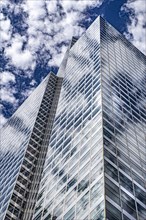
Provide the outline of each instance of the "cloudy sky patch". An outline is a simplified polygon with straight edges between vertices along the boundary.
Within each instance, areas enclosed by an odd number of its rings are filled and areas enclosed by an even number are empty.
[[[124,4],[122,8],[122,10],[129,14],[129,22],[127,25],[127,31],[125,32],[124,33],[127,38],[141,51],[145,54],[146,54],[146,1],[140,0],[128,0],[127,3]]]

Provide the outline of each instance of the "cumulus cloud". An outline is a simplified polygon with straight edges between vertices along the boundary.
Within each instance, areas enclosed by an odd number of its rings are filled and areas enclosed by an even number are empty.
[[[1,92],[1,98],[3,101],[3,92],[4,90],[8,90],[11,89],[12,86],[9,84],[12,83],[12,84],[16,82],[15,75],[12,73],[8,71],[5,71],[0,73],[0,78]],[[12,88],[11,93],[15,93],[16,92],[14,88]],[[10,91],[7,91],[7,95],[9,92]]]
[[[0,73],[0,83],[1,85],[5,85],[10,82],[14,82],[15,84],[15,77],[13,73],[12,75],[12,73],[8,71],[3,71],[5,72]]]
[[[127,38],[131,40],[134,45],[145,54],[146,54],[146,19],[145,21],[146,15],[146,1],[140,0],[128,0],[126,4],[125,3],[121,10],[129,14],[130,18],[130,23],[127,24],[127,32],[124,33]]]
[[[33,69],[35,64],[34,62],[34,58],[30,50],[27,48],[23,50],[22,48],[24,43],[25,43],[26,37],[23,37],[18,34],[15,34],[11,42],[11,46],[9,46],[6,48],[5,49],[5,55],[9,58],[11,59],[13,65],[17,68],[19,68],[25,70],[31,68],[29,69]]]
[[[0,24],[1,22],[0,29],[1,34],[0,37],[0,44],[3,43],[4,43],[10,40],[11,36],[11,28],[10,19],[8,18],[4,18],[6,17],[2,14],[4,13],[0,13]]]
[[[64,53],[64,46],[63,44],[59,46],[58,44],[64,43],[68,43],[71,39],[73,35],[80,36],[83,32],[85,30],[83,26],[82,28],[79,23],[85,16],[84,11],[89,7],[101,6],[102,0],[84,1],[45,1],[32,1],[26,0],[22,6],[24,11],[28,14],[27,22],[28,26],[28,45],[31,51],[36,52],[35,50],[43,50],[44,53],[44,49],[49,52],[48,61],[48,65],[52,65],[59,66],[61,62],[62,57]],[[61,47],[59,54],[58,52],[58,48]]]
[[[13,104],[17,102],[16,97],[15,99],[16,90],[13,86],[13,85],[16,81],[15,82],[15,78],[14,74],[10,73],[12,72],[5,71],[1,73],[0,74],[0,80],[1,88],[0,93],[1,101],[4,102],[10,103]]]
[[[15,91],[16,90],[10,89],[9,90],[5,87],[2,87],[1,90],[1,100],[6,102],[11,103],[13,104],[16,100],[15,95],[14,97]]]

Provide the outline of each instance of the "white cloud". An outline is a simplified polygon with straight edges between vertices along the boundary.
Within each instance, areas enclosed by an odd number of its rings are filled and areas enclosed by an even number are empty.
[[[1,100],[6,102],[14,104],[12,103],[16,102],[16,99],[14,95],[15,94],[15,90],[14,89],[10,89],[9,87],[9,89],[6,87],[2,87],[0,92],[1,98]]]
[[[129,33],[132,34],[132,40],[131,40],[134,45],[145,54],[146,54],[146,19],[145,21],[146,15],[146,1],[140,0],[128,0],[126,4],[124,4],[123,8],[122,6],[122,10],[128,13],[131,12],[133,13],[131,14],[130,15],[130,22],[131,23],[127,24],[127,29],[128,33],[125,33],[125,35],[128,39],[129,37]]]
[[[9,0],[4,0],[2,1],[1,2],[1,6],[0,4],[1,8],[3,8],[8,7],[9,3]]]
[[[62,0],[61,3],[61,4],[65,11],[75,10],[82,11],[89,7],[91,7],[100,6],[102,2],[103,1],[97,0],[98,1],[93,0],[91,1],[87,0],[83,0],[75,1],[77,0],[68,1]]]
[[[14,37],[11,42],[11,46],[9,46],[6,48],[5,49],[5,55],[9,58],[11,59],[12,63],[16,68],[20,68],[21,69],[26,70],[30,68],[30,69],[34,69],[35,65],[34,59],[33,55],[29,49],[27,48],[23,50],[22,49],[23,43],[25,42],[26,38],[21,36],[22,35],[16,34],[15,33]]]
[[[48,1],[46,6],[47,8],[48,13],[50,14],[51,13],[55,13],[57,10],[57,6],[56,1]]]
[[[5,43],[10,40],[11,36],[11,24],[9,18],[4,18],[6,17],[2,14],[4,13],[0,13],[0,33],[1,31],[0,38],[0,43],[3,47]]]
[[[29,15],[26,21],[28,25],[28,46],[29,50],[36,54],[37,49],[41,50],[45,47],[46,50],[49,51],[49,55],[51,55],[51,59],[48,63],[48,65],[54,65],[59,66],[64,52],[62,49],[62,53],[57,53],[56,47],[58,47],[58,43],[66,42],[70,41],[73,35],[78,36],[78,37],[82,34],[85,29],[79,25],[80,21],[85,18],[84,11],[89,7],[93,7],[101,5],[102,1],[98,0],[88,1],[81,1],[83,0],[75,1],[46,1],[33,1],[25,0],[22,6],[23,10]]]
[[[0,84],[5,85],[9,82],[15,82],[15,75],[10,72],[6,71],[2,72],[0,74]]]
[[[35,20],[39,20],[45,17],[46,15],[45,5],[45,1],[40,0],[36,1],[34,1],[26,0],[23,6],[23,7],[25,10],[25,11],[29,12],[29,17],[28,19],[32,21]]]
[[[15,75],[12,73],[8,71],[5,71],[0,73],[0,83],[1,87],[0,92],[0,97],[2,102],[6,102],[10,104],[13,104],[13,107],[17,106],[18,102],[18,101],[15,96],[16,92],[16,89],[10,85],[10,82],[14,83],[16,82],[15,79]],[[3,109],[4,109],[4,107],[1,103],[0,107]],[[0,122],[1,124],[1,120]]]

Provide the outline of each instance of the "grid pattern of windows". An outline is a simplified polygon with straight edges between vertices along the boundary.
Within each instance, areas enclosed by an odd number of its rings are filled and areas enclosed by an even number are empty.
[[[144,90],[146,60],[144,55],[140,52],[126,40],[113,28],[101,18],[98,19],[89,28],[86,32],[72,47],[68,53],[67,65],[65,70],[62,89],[49,147],[47,158],[35,211],[34,220],[42,220],[87,219],[129,220],[141,220],[145,219],[146,209],[146,190],[145,186],[146,160],[146,146],[145,139],[146,127],[145,118],[146,120],[145,103],[145,88]]]
[[[44,92],[47,84],[48,78],[46,78],[38,87],[33,93],[19,108],[15,113],[8,121],[4,126],[1,132],[1,138],[0,159],[0,219],[3,219],[6,210],[18,175],[19,173],[20,166],[22,162],[26,148],[28,144],[31,133],[35,122]]]
[[[99,26],[98,19],[93,26],[95,32],[92,36],[90,29],[73,45],[69,52],[67,63],[58,106],[47,155],[45,166],[34,217],[33,220],[64,219],[68,220],[75,219],[96,219],[103,218],[104,197],[103,166],[102,119],[101,108],[101,92],[100,61],[99,34],[97,26]]]
[[[7,146],[4,138],[3,144],[4,148],[3,152],[4,156],[1,161],[2,172],[2,191],[3,195],[1,198],[1,219],[9,220],[10,219],[32,219],[33,209],[41,177],[44,162],[47,150],[47,144],[50,137],[52,127],[55,114],[61,86],[62,82],[62,79],[55,76],[54,74],[50,73],[48,77],[41,84],[35,91],[32,95],[33,95],[33,101],[31,96],[25,101],[21,107],[21,113],[19,109],[15,114],[8,122],[4,131],[7,132],[11,129],[11,132],[15,129],[16,134],[13,136],[14,140],[9,140],[9,144],[13,142],[14,147],[17,151],[15,152],[13,148],[6,149]],[[11,153],[15,158],[15,163],[13,162],[11,166],[9,166],[10,171],[6,168],[10,162],[8,157]],[[10,178],[12,179],[13,176],[13,181],[10,182]],[[21,114],[24,117],[20,117],[20,112]],[[22,145],[24,141],[25,141],[25,145]],[[21,153],[21,161],[19,158]],[[14,166],[14,173],[12,167],[12,166]],[[28,112],[26,117],[25,112]],[[24,120],[24,125],[23,122],[24,118],[28,120]],[[36,102],[36,99],[40,101]],[[31,111],[31,105],[33,106]],[[6,178],[3,178],[4,174]],[[34,111],[33,107],[36,109]],[[27,121],[28,123],[26,127]],[[8,128],[11,126],[12,128]],[[6,136],[2,137],[6,138]],[[22,140],[18,139],[22,138]],[[11,135],[13,134],[9,133]]]
[[[146,95],[145,85],[146,79],[146,75],[145,71],[146,67],[146,60],[144,55],[135,48],[126,40],[112,27],[101,18],[102,33],[101,31],[101,59],[102,63],[101,67],[102,79],[102,93],[103,115],[104,152],[105,179],[106,199],[106,216],[108,220],[121,220],[126,219],[135,220],[133,219],[144,220],[146,217],[146,137],[146,111],[145,107],[146,101],[145,99]]]

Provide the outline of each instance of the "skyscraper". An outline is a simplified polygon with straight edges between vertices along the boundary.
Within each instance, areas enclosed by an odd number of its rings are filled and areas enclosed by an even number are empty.
[[[81,37],[73,40],[65,55],[57,76],[50,74],[16,112],[4,127],[4,146],[1,161],[2,179],[1,218],[6,220],[10,219],[57,220],[85,219],[132,220],[146,220],[146,112],[145,108],[146,104],[145,98],[146,92],[145,88],[146,78],[146,57],[116,30],[102,18],[98,17]],[[13,141],[6,139],[6,132],[11,134]],[[21,193],[24,188],[25,194]],[[31,160],[32,164],[27,166]],[[37,197],[38,188],[39,192]]]

